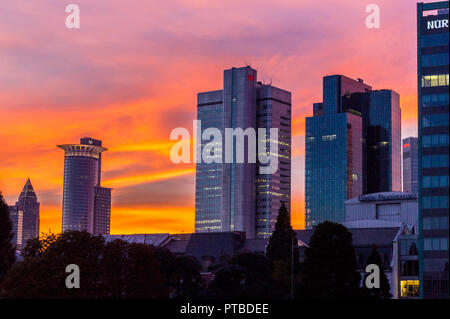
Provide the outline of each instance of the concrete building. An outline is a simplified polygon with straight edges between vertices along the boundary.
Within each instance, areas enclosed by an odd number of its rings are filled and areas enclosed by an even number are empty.
[[[380,193],[361,195],[346,201],[345,206],[346,215],[344,224],[348,227],[385,227],[388,225],[399,225],[404,224],[414,228],[415,231],[418,232],[418,208],[417,195],[413,193],[399,192],[382,192]]]

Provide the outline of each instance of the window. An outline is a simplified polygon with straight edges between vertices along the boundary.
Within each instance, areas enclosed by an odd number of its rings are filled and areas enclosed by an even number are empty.
[[[448,126],[449,118],[448,113],[442,113],[444,114],[439,114],[423,115],[423,119],[422,121],[423,127],[433,127],[444,126]]]
[[[439,46],[448,45],[449,43],[449,38],[448,33],[438,33],[440,34],[423,35],[421,41],[422,47],[428,47]]]
[[[439,74],[437,75],[428,75],[422,76],[422,87],[429,87],[444,86],[448,86],[449,84],[449,74]]]
[[[449,142],[449,135],[447,134],[436,134],[434,135],[424,135],[422,141],[423,147],[437,147],[448,146]]]
[[[422,66],[424,67],[437,66],[448,65],[449,56],[448,53],[442,53],[438,54],[433,54],[423,55],[422,58]]]
[[[438,167],[447,167],[449,159],[448,154],[443,154],[439,155],[433,155],[423,156],[422,160],[422,164],[423,168]]]
[[[449,179],[448,175],[438,175],[436,176],[423,176],[423,179],[422,184],[423,188],[444,188],[449,186]]]
[[[439,106],[444,106],[449,104],[449,93],[441,93],[439,94],[426,94],[422,95],[422,106],[424,107]]]
[[[423,199],[423,208],[426,209],[448,208],[448,196],[424,196]]]
[[[448,249],[448,238],[446,237],[443,237],[439,238],[424,238],[423,243],[424,241],[424,250],[427,251],[447,251]]]
[[[441,229],[443,230],[448,229],[448,216],[442,216],[438,217],[425,217],[423,220],[423,226],[424,230],[432,230]]]
[[[418,297],[419,295],[419,280],[401,280],[400,283],[401,293],[401,297]]]

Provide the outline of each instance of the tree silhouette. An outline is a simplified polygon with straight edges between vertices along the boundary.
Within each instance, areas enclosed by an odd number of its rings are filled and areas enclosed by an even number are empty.
[[[370,273],[366,273],[363,280],[363,286],[362,290],[365,297],[372,299],[389,299],[393,296],[390,292],[390,285],[385,273],[384,265],[383,264],[378,250],[375,244],[372,248],[371,253],[368,258],[366,266],[372,264],[377,264],[380,270],[380,288],[367,288],[365,284],[366,280]]]
[[[276,282],[281,295],[288,296],[291,288],[292,275],[294,279],[299,270],[299,260],[298,241],[295,233],[291,225],[290,215],[283,201],[279,210],[277,219],[274,230],[269,240],[266,252],[271,268],[273,271],[273,277]]]
[[[273,281],[271,278],[271,268],[267,258],[263,255],[247,252],[243,252],[222,261],[223,262],[213,267],[215,274],[214,279],[208,288],[204,297],[208,298],[233,299],[238,298],[267,298],[274,297]]]
[[[13,245],[12,240],[13,238],[12,223],[10,218],[9,209],[0,191],[0,282],[6,274],[11,267],[15,260],[15,245]]]
[[[15,264],[5,278],[0,287],[0,298],[83,298],[131,298],[135,299],[150,298],[168,298],[172,282],[166,279],[164,266],[161,261],[159,248],[149,245],[133,243],[117,240],[107,243],[102,236],[96,236],[84,231],[67,231],[57,236],[51,234],[39,239],[34,239],[27,244],[26,249],[27,254],[23,262]],[[167,258],[175,262],[172,276],[177,283],[182,283],[178,292],[179,298],[188,298],[200,282],[199,266],[189,258],[177,258],[167,251]],[[64,283],[68,275],[65,270],[68,264],[75,264],[79,266],[80,272],[80,289],[68,289]]]
[[[354,249],[352,245],[352,235],[343,225],[327,221],[317,225],[308,245],[310,246],[305,250],[305,259],[302,265],[302,280],[300,291],[302,297],[311,298],[356,298],[361,296],[360,285],[360,275],[357,270],[357,264]]]

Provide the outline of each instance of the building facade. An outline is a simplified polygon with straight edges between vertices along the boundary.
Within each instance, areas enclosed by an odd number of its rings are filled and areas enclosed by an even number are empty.
[[[408,225],[413,231],[418,232],[418,203],[416,193],[396,192],[382,192],[378,193],[361,195],[346,201],[345,206],[346,212],[345,225],[350,228],[355,227],[365,227],[372,228],[382,226],[400,225],[403,224]]]
[[[65,151],[63,202],[62,231],[70,230],[87,231],[94,234],[104,234],[107,230],[109,233],[109,226],[111,203],[110,189],[104,188],[100,186],[101,176],[101,152],[108,150],[101,145],[101,141],[90,138],[82,138],[79,144],[67,144],[57,146]]]
[[[313,117],[306,117],[305,151],[305,226],[309,228],[325,220],[340,222],[345,221],[345,212],[344,201],[365,193],[370,193],[401,190],[401,114],[398,94],[391,90],[374,90],[360,79],[354,80],[341,75],[323,77],[323,102],[313,104]]]
[[[364,181],[364,193],[368,194],[380,192],[398,191],[402,191],[401,150],[401,119],[400,98],[399,94],[391,90],[374,90],[367,94],[369,97],[369,104],[363,105],[362,112],[364,125],[363,129],[364,139],[366,143],[364,150],[367,154],[363,156],[365,160]]]
[[[449,1],[429,3],[418,3],[417,7],[418,101],[418,132],[419,154],[419,235],[420,274],[421,296],[425,298],[449,298],[449,293],[448,279],[449,247],[449,155],[448,141],[449,127],[449,30],[448,26],[449,14]]]
[[[406,192],[418,193],[418,139],[415,137],[409,137],[404,139],[403,140],[403,191]]]
[[[195,232],[209,232],[240,231],[245,232],[248,238],[265,238],[271,235],[282,200],[290,210],[291,130],[291,93],[273,86],[257,82],[257,71],[248,66],[224,70],[223,90],[198,93],[197,120],[201,121],[197,159],[201,153],[204,160],[196,164]],[[266,145],[267,154],[271,154],[269,133],[270,128],[278,128],[277,158],[278,170],[272,174],[260,174],[260,167],[267,165],[257,161],[253,162],[249,161],[248,139],[243,144],[244,163],[236,162],[236,138],[233,136],[231,162],[225,161],[224,142],[213,153],[205,151],[205,146],[212,141],[213,137],[204,135],[209,128],[219,129],[222,137],[225,137],[227,128],[234,130],[241,129],[245,132],[249,127],[258,133],[258,128],[266,129],[266,140],[261,142]]]
[[[35,238],[39,237],[40,225],[40,204],[38,201],[37,196],[31,183],[32,182],[28,178],[20,194],[15,206],[19,209],[18,210],[23,212],[22,231],[22,237],[21,241],[24,246],[30,238]]]
[[[17,250],[21,249],[23,244],[22,240],[23,234],[23,211],[19,210],[17,206],[9,206],[9,213],[12,224],[13,237],[12,241],[14,246],[15,245]]]
[[[111,206],[111,188],[108,188],[97,186],[93,188],[95,193],[94,208],[94,234],[102,234],[102,235],[110,233]]]

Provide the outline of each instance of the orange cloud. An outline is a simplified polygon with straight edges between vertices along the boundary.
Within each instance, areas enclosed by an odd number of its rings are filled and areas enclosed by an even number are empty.
[[[29,176],[41,201],[41,230],[60,230],[64,154],[56,145],[66,143],[76,143],[82,135],[100,138],[109,150],[104,155],[102,163],[104,186],[114,187],[111,232],[116,233],[192,231],[194,206],[194,168],[192,164],[175,165],[169,160],[170,148],[176,142],[169,139],[171,129],[178,127],[192,128],[192,121],[196,116],[196,92],[221,89],[223,69],[250,63],[258,72],[258,80],[272,81],[274,85],[291,91],[293,95],[293,135],[292,220],[295,228],[303,227],[303,193],[304,117],[312,115],[312,103],[322,100],[322,79],[324,75],[337,73],[363,78],[376,89],[387,88],[396,90],[401,96],[404,137],[417,131],[415,3],[407,0],[392,1],[379,0],[382,17],[381,28],[376,30],[365,28],[365,3],[358,0],[344,2],[336,6],[335,1],[327,0],[321,2],[289,0],[275,1],[177,1],[176,7],[169,1],[130,1],[125,4],[119,0],[99,1],[78,0],[83,17],[81,29],[69,31],[64,26],[64,3],[48,0],[34,1],[16,0],[7,5],[0,23],[0,118],[3,126],[0,132],[0,188],[9,203],[15,202],[26,180]],[[161,185],[158,197],[165,198],[177,192],[177,202],[153,203],[154,190]],[[149,200],[142,205],[142,198]]]

